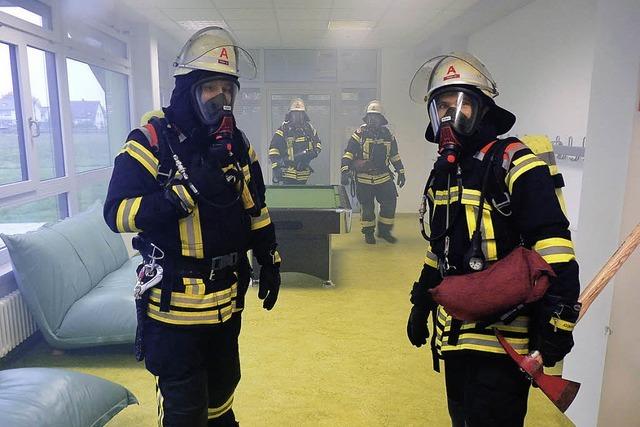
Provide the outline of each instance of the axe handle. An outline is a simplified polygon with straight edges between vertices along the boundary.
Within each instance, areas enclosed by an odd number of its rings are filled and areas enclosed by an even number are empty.
[[[618,271],[640,243],[640,224],[638,224],[620,246],[580,295],[578,301],[583,304],[578,318],[578,322],[583,316],[589,307],[595,299],[602,291],[610,280]]]

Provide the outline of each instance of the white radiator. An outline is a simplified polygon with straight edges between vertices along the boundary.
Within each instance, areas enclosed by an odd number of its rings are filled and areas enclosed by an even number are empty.
[[[36,331],[37,327],[19,291],[16,290],[0,299],[0,357],[4,357],[7,353],[17,346]]]

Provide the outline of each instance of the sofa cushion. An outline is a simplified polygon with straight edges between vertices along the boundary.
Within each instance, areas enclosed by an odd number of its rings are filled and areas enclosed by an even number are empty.
[[[129,405],[138,403],[134,395],[122,386],[95,376],[61,369],[41,368],[22,368],[0,371],[0,425],[15,427],[51,426],[80,427],[96,427],[103,426],[120,411]]]
[[[92,280],[76,250],[66,238],[60,233],[45,227],[41,228],[35,231],[17,235],[1,235],[9,251],[13,267],[13,273],[19,288],[28,306],[44,336],[49,341],[61,323],[67,311],[72,304],[88,291]]]
[[[62,323],[57,331],[57,335],[63,347],[75,347],[102,343],[109,344],[134,342],[136,326],[136,310],[133,295],[133,288],[136,280],[135,271],[137,265],[141,261],[141,257],[137,256],[128,261],[119,269],[109,274],[93,289],[73,304],[68,311]]]
[[[96,202],[87,210],[64,220],[43,226],[59,233],[71,243],[88,272],[91,279],[87,291],[96,285],[109,273],[119,268],[127,260],[127,251],[121,237],[109,229],[102,216],[102,206],[101,202]]]

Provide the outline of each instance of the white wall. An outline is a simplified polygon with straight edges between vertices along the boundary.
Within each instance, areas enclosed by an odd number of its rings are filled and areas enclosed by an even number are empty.
[[[398,141],[400,154],[406,171],[407,181],[405,187],[399,190],[397,213],[416,213],[420,202],[425,181],[432,166],[436,147],[424,139],[424,133],[428,121],[425,107],[412,102],[409,97],[409,85],[412,77],[418,67],[424,60],[417,64],[412,49],[393,49],[381,50],[382,62],[381,79],[381,98],[390,127],[395,134]]]

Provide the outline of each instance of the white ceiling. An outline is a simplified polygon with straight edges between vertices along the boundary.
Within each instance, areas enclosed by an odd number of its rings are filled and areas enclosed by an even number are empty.
[[[416,46],[452,19],[465,13],[481,0],[260,0],[116,0],[132,12],[137,21],[148,21],[178,43],[183,43],[194,31],[180,26],[179,21],[219,21],[233,32],[240,44],[249,48],[268,47],[303,48],[342,47],[376,48],[399,46]],[[345,20],[372,21],[373,28],[366,30],[328,30],[329,20]],[[498,2],[508,4],[509,0],[490,0],[494,3]]]

